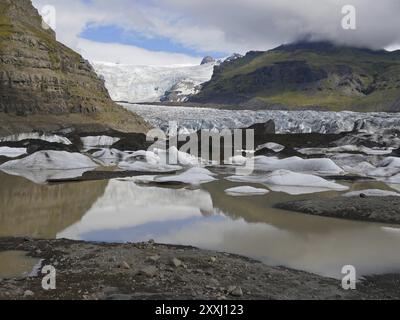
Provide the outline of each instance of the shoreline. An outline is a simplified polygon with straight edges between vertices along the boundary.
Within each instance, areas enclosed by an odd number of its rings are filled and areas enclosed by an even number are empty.
[[[124,244],[102,243],[75,241],[62,239],[58,240],[36,240],[25,238],[1,238],[0,243],[0,251],[17,250],[27,252],[28,256],[43,260],[40,266],[53,265],[56,269],[56,290],[46,291],[41,288],[42,276],[14,279],[0,280],[0,299],[22,300],[47,300],[51,299],[68,300],[159,300],[163,299],[200,300],[287,300],[354,299],[358,300],[371,299],[400,299],[400,294],[395,283],[400,283],[400,274],[392,274],[369,277],[357,284],[357,290],[344,291],[341,286],[341,281],[283,267],[272,267],[248,258],[232,254],[197,249],[192,247],[158,244],[151,241],[147,243]]]

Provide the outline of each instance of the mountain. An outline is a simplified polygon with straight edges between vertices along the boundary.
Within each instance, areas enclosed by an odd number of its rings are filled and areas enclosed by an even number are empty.
[[[93,65],[96,71],[105,81],[106,86],[109,91],[111,96],[114,101],[137,102],[158,102],[162,101],[177,102],[183,102],[187,100],[189,96],[198,93],[200,89],[199,85],[210,80],[213,73],[213,69],[217,62],[207,58],[203,61],[202,65],[188,66],[146,66],[128,65],[99,62],[94,62]]]
[[[104,81],[96,75],[91,65],[75,52],[57,41],[54,30],[43,28],[42,19],[32,4],[30,0],[0,0],[0,134],[4,133],[8,134],[36,130],[54,130],[70,126],[83,125],[93,127],[109,127],[124,131],[144,131],[149,127],[140,117],[125,110],[114,103],[111,99],[104,85]]]
[[[312,108],[332,110],[379,111],[400,111],[400,52],[376,51],[368,49],[338,46],[328,42],[301,42],[287,45],[283,45],[267,52],[249,52],[243,57],[233,60],[227,61],[216,67],[212,79],[203,85],[199,94],[190,98],[190,102],[240,105],[245,107],[297,109],[302,108]]]

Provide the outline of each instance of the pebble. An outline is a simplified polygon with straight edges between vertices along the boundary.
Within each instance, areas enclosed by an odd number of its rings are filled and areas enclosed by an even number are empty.
[[[161,257],[158,255],[154,255],[156,256],[152,256],[147,259],[150,261],[156,262],[159,261]]]
[[[157,274],[158,270],[156,267],[152,266],[147,266],[143,268],[139,271],[139,274],[144,275],[149,277],[153,277]]]
[[[24,293],[24,297],[30,297],[34,296],[34,293],[30,290],[26,290]]]
[[[122,269],[126,269],[127,270],[131,269],[130,265],[125,261],[123,261],[120,266]]]
[[[243,296],[243,292],[241,288],[242,287],[236,286],[230,286],[228,289],[228,293],[232,296],[237,297],[241,297]]]
[[[173,260],[172,258],[172,263],[175,267],[179,268],[178,267],[182,266],[183,262],[182,264],[182,261],[176,258],[174,258]]]

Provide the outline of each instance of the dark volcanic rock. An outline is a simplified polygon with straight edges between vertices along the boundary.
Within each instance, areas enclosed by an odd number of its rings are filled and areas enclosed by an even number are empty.
[[[207,64],[210,63],[214,63],[215,61],[215,59],[214,58],[210,56],[205,56],[207,57],[204,57],[201,63],[201,65]]]

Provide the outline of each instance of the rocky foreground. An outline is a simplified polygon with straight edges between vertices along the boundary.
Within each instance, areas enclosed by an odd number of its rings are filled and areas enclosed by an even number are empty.
[[[322,277],[304,272],[275,267],[270,267],[256,261],[234,255],[201,250],[194,248],[163,245],[151,242],[134,244],[110,244],[88,243],[65,240],[40,240],[7,238],[0,240],[0,251],[19,250],[28,252],[30,256],[43,259],[41,266],[50,265],[56,267],[56,290],[46,291],[41,288],[42,276],[4,280],[0,280],[0,299],[75,299],[90,300],[107,299],[111,300],[204,299],[377,299],[400,299],[399,287],[400,275],[387,275],[367,279],[357,285],[357,290],[344,291],[341,286],[341,281]]]

